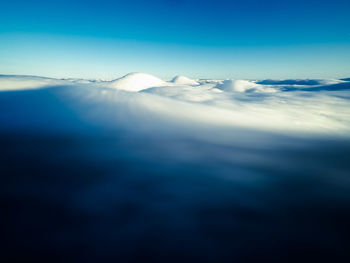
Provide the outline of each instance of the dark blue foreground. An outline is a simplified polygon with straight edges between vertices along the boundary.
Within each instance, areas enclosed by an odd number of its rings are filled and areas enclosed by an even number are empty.
[[[349,260],[350,236],[350,144],[343,141],[319,141],[304,147],[262,150],[227,147],[188,140],[152,142],[149,138],[132,138],[120,140],[120,137],[66,137],[2,134],[0,142],[1,204],[2,212],[2,262],[249,262],[345,262]],[[187,147],[194,157],[178,158],[160,146],[172,143]],[[247,157],[257,161],[241,161]],[[231,158],[222,158],[222,153]]]

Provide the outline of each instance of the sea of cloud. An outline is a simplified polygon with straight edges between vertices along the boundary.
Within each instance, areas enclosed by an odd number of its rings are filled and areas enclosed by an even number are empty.
[[[112,81],[46,78],[29,76],[0,76],[0,188],[6,244],[5,251],[1,256],[5,262],[25,261],[76,262],[255,262],[263,259],[268,262],[341,261],[348,257],[350,189],[350,80],[230,80],[190,79],[180,75],[168,81],[143,73],[133,73]]]
[[[350,82],[343,80],[310,79],[306,80],[264,80],[260,81],[238,80],[194,80],[181,76],[177,76],[171,81],[164,81],[154,76],[142,73],[131,73],[121,78],[110,81],[101,81],[70,79],[55,79],[27,76],[0,76],[0,99],[10,96],[10,90],[16,95],[13,101],[7,99],[2,105],[3,113],[0,117],[2,128],[29,123],[28,118],[11,118],[11,112],[6,110],[6,105],[16,108],[15,112],[31,110],[24,107],[32,102],[38,107],[44,103],[42,111],[35,121],[39,129],[45,130],[45,118],[49,118],[51,113],[58,114],[63,118],[64,112],[68,109],[79,115],[80,124],[83,121],[90,125],[107,129],[123,125],[131,128],[134,124],[141,129],[153,130],[156,134],[161,129],[183,130],[187,129],[191,132],[202,133],[203,127],[228,132],[244,129],[253,132],[263,131],[298,136],[337,136],[348,137],[350,133]],[[26,97],[24,105],[15,101],[22,96]],[[53,98],[60,102],[46,105],[46,101]],[[62,118],[61,126],[67,126]]]

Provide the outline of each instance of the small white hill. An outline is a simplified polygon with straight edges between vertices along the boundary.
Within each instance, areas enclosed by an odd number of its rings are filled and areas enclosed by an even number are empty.
[[[181,85],[198,85],[200,84],[196,81],[191,79],[184,76],[178,76],[174,77],[171,81],[173,83]]]
[[[131,91],[135,92],[153,87],[162,86],[162,85],[166,85],[166,82],[152,75],[144,73],[130,73],[122,77],[111,82],[110,86],[116,89]]]

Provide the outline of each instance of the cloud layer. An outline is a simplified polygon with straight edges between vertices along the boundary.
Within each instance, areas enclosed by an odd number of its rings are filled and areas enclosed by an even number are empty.
[[[60,80],[25,76],[0,76],[0,192],[2,196],[6,246],[1,256],[6,261],[54,261],[143,262],[183,262],[186,255],[186,262],[256,262],[256,258],[271,262],[287,261],[308,255],[315,261],[342,262],[348,255],[350,186],[349,181],[350,157],[350,90],[347,80],[323,80],[315,83],[295,81],[260,84],[264,81],[232,80],[192,80],[181,77],[169,82],[146,74],[134,73],[113,81],[106,81],[71,79]]]
[[[53,96],[61,101],[60,108],[49,105],[44,110],[48,117],[51,112],[59,112],[68,107],[85,118],[88,123],[99,126],[112,127],[131,124],[137,122],[139,126],[157,130],[159,126],[175,125],[178,129],[195,129],[202,125],[220,130],[247,129],[253,131],[275,132],[284,134],[310,136],[318,135],[343,136],[350,134],[350,104],[349,100],[350,84],[347,80],[267,80],[259,81],[237,80],[194,80],[181,76],[175,77],[172,81],[168,82],[148,74],[140,73],[133,73],[112,81],[101,81],[70,79],[63,80],[25,76],[0,76],[0,97],[11,91],[17,90],[19,94],[27,94],[27,90],[40,89],[41,96]],[[25,110],[25,105],[16,104],[16,111]],[[21,123],[25,120],[12,118],[11,123]],[[6,113],[6,120],[11,118],[11,113]],[[29,96],[25,103],[29,104],[31,99]],[[11,105],[11,101],[7,101],[5,105]],[[36,119],[36,123],[40,123],[40,119]],[[3,127],[8,126],[4,123]]]

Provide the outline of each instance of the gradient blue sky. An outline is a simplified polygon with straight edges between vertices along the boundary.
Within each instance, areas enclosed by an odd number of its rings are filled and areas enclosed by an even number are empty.
[[[123,1],[97,0],[51,0],[14,0],[8,1],[0,0],[0,74],[26,74],[59,77],[114,78],[127,73],[137,71],[150,73],[167,79],[176,74],[181,74],[196,78],[295,78],[350,77],[350,0],[344,0],[204,0],[151,0],[147,1],[127,0]]]

